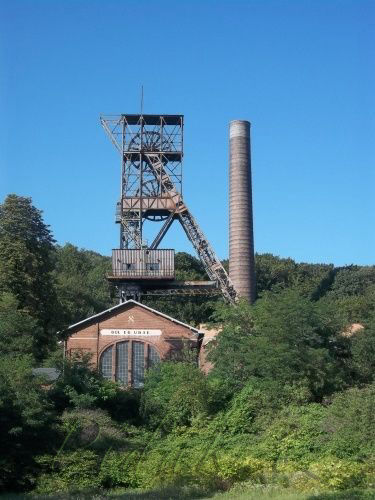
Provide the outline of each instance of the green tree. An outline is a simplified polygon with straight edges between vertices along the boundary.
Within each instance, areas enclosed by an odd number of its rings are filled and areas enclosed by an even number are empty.
[[[34,460],[36,454],[48,451],[52,453],[55,441],[55,437],[53,415],[47,399],[47,393],[41,386],[41,381],[32,375],[30,357],[20,357],[0,356],[0,416],[1,429],[0,436],[0,447],[2,451],[0,462],[0,490],[7,491],[22,490],[30,488],[35,480],[38,468]]]
[[[270,291],[275,287],[279,287],[283,288],[289,286],[291,282],[292,276],[295,271],[296,265],[292,259],[288,258],[281,258],[268,253],[266,254],[256,254],[255,259],[256,271],[257,289],[258,295],[265,291]]]
[[[88,250],[80,249],[69,243],[62,247],[58,247],[55,258],[55,268],[54,273],[58,295],[62,310],[62,325],[67,326],[108,308],[114,304],[113,291],[106,278],[106,274],[111,270],[111,262],[110,258]]]
[[[331,404],[326,411],[326,416],[323,423],[322,428],[326,433],[324,446],[326,453],[342,458],[346,458],[364,460],[374,456],[375,450],[375,383],[361,388],[352,388],[346,391],[336,394]]]
[[[91,356],[84,354],[75,356],[73,359],[67,359],[63,360],[62,356],[53,363],[61,372],[60,376],[48,391],[48,397],[57,412],[62,413],[65,409],[70,410],[77,409],[79,410],[100,408],[107,411],[113,418],[119,421],[139,421],[139,402],[140,396],[139,391],[129,389],[125,391],[120,385],[102,377],[98,371],[92,369],[91,360]]]
[[[241,301],[234,306],[229,306],[225,304],[219,304],[213,317],[214,321],[222,327],[222,331],[218,335],[215,341],[209,344],[209,360],[214,362],[214,369],[209,376],[214,379],[217,377],[220,380],[224,398],[229,397],[236,391],[240,390],[251,376],[251,370],[249,364],[251,353],[252,342],[251,337],[254,330],[254,323],[253,312],[254,306],[250,306],[246,301]]]
[[[337,269],[335,278],[330,293],[333,297],[338,298],[363,295],[369,287],[375,285],[375,266],[358,266],[353,265]]]
[[[198,367],[191,363],[177,362],[163,362],[151,369],[147,374],[141,400],[141,410],[144,417],[152,427],[167,431],[177,426],[189,425],[194,417],[208,413],[210,400],[209,395],[209,388],[205,377]]]
[[[269,254],[256,254],[255,258],[256,270],[257,288],[258,296],[266,291],[277,290],[288,288],[294,288],[303,295],[314,300],[318,299],[326,293],[330,287],[334,279],[335,274],[333,265],[329,264],[318,264],[296,263],[292,258],[282,258]]]
[[[372,383],[375,379],[375,314],[367,323],[364,329],[356,332],[351,339],[352,366],[355,379],[362,383]]]
[[[375,284],[370,284],[369,286],[355,294],[345,294],[345,289],[343,289],[338,293],[331,291],[324,296],[320,301],[330,304],[331,309],[335,309],[341,317],[345,327],[353,323],[366,323],[375,313]]]
[[[143,303],[161,312],[193,326],[198,327],[199,324],[208,322],[215,309],[215,306],[222,298],[210,298],[206,296],[180,296],[174,297],[172,302],[170,297],[166,298],[155,296],[147,296],[143,299]]]
[[[230,402],[226,411],[220,419],[222,426],[221,431],[230,434],[258,433],[265,427],[269,426],[274,420],[275,415],[281,408],[293,403],[298,404],[305,403],[311,396],[305,387],[299,385],[294,383],[290,385],[284,384],[276,380],[263,379],[251,377],[244,386],[233,398]]]
[[[245,302],[233,307],[224,307],[220,309],[216,318],[223,326],[222,332],[218,335],[216,345],[209,356],[215,364],[212,376],[219,376],[228,387],[238,391],[250,377],[276,380],[283,384],[304,383],[314,396],[319,398],[344,384],[345,374],[338,356],[345,339],[336,335],[333,324],[320,315],[317,306],[294,290],[286,290],[279,293],[267,294],[252,307]]]
[[[299,293],[312,300],[316,300],[325,295],[331,286],[335,276],[334,266],[331,264],[319,264],[297,263],[295,272],[291,277],[291,283],[293,288],[297,289]]]
[[[0,293],[0,352],[4,355],[10,355],[14,356],[33,353],[36,354],[39,348],[39,338],[42,336],[41,327],[36,320],[29,315],[26,311],[19,309],[18,302],[15,296],[7,292]]]
[[[44,356],[49,347],[53,346],[55,341],[54,332],[57,302],[52,275],[53,264],[54,242],[50,229],[43,221],[42,212],[32,205],[31,199],[10,194],[0,206],[0,292],[11,292],[17,298],[20,308],[28,312],[33,318],[37,319],[42,329],[34,340],[36,347],[35,355],[40,358]]]
[[[53,402],[56,409],[60,412],[67,408],[92,408],[99,406],[100,402],[104,401],[114,396],[118,389],[116,384],[103,378],[98,371],[93,370],[91,364],[91,356],[86,354],[76,356],[72,359],[61,360],[58,366],[62,374],[49,391],[49,398]]]
[[[197,258],[185,252],[177,252],[175,256],[175,260],[176,280],[203,280],[208,279],[205,271],[201,261]]]

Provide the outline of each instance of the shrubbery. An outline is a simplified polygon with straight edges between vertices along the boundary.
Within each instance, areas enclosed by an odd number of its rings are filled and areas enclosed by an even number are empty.
[[[100,473],[100,479],[102,486],[108,488],[120,486],[135,488],[141,485],[139,474],[138,472],[140,464],[141,454],[137,451],[120,452],[114,451],[109,451],[105,456],[101,464]]]
[[[336,394],[330,406],[326,409],[322,427],[325,432],[325,447],[328,453],[343,459],[355,459],[363,461],[369,460],[373,456],[375,456],[375,384],[360,388],[353,388],[341,393]]]
[[[48,399],[46,392],[41,386],[41,381],[33,377],[30,356],[13,357],[0,357],[0,422],[1,426],[0,441],[1,456],[0,461],[0,490],[20,490],[27,489],[33,486],[39,468],[35,460],[36,450],[45,451],[50,450],[56,441],[56,435],[53,414],[53,408]]]
[[[63,444],[64,450],[71,449],[89,448],[96,451],[105,453],[109,448],[122,449],[126,448],[127,442],[124,432],[122,432],[120,425],[113,421],[107,413],[102,410],[96,409],[90,410],[79,410],[67,411],[62,415],[60,429],[64,439]]]
[[[148,373],[143,391],[141,406],[142,414],[151,427],[166,431],[172,429],[177,426],[189,425],[193,419],[199,416],[203,418],[209,413],[210,397],[209,387],[206,378],[194,363],[171,362],[163,362]]]
[[[48,455],[38,457],[38,462],[45,472],[40,475],[37,482],[36,489],[37,493],[51,493],[61,491],[66,491],[72,489],[92,489],[101,485],[99,476],[100,462],[98,455],[93,451],[83,449],[71,452],[61,452],[54,456]]]
[[[10,195],[0,207],[0,448],[6,451],[0,458],[0,490],[31,490],[56,495],[59,491],[117,487],[151,489],[169,485],[208,490],[226,489],[241,481],[262,487],[271,485],[309,492],[328,491],[315,498],[340,498],[344,499],[365,498],[361,488],[374,488],[375,466],[375,267],[348,266],[337,270],[331,265],[296,264],[292,259],[280,259],[269,254],[256,256],[258,301],[252,306],[243,301],[229,308],[218,300],[201,297],[172,301],[168,298],[148,298],[154,307],[192,324],[211,320],[221,325],[222,331],[211,344],[210,358],[216,366],[207,377],[197,368],[196,359],[189,350],[178,360],[163,362],[148,371],[143,390],[129,390],[103,378],[90,368],[90,360],[85,356],[63,362],[55,333],[70,322],[100,311],[114,302],[104,275],[110,263],[109,258],[70,245],[56,247],[51,232],[29,199]],[[205,274],[199,260],[186,254],[176,256],[177,273],[181,279],[204,279]],[[43,363],[60,368],[61,376],[53,384],[33,376],[32,368]],[[353,320],[365,327],[355,331],[350,327]]]
[[[311,393],[312,397],[318,401],[328,394],[345,387],[349,375],[345,370],[343,359],[347,354],[347,340],[338,334],[343,325],[325,310],[324,311],[315,303],[309,300],[296,290],[292,289],[273,294],[267,293],[252,306],[243,302],[234,308],[222,307],[215,318],[224,325],[209,358],[216,364],[212,374],[223,380],[226,391],[236,392],[243,387],[251,377],[275,381],[280,384],[304,386],[306,391]]]
[[[321,456],[323,435],[322,422],[324,415],[324,408],[320,405],[314,404],[303,406],[287,406],[275,415],[273,421],[264,431],[257,447],[257,454],[270,460],[275,463],[292,462],[304,467],[317,457]]]

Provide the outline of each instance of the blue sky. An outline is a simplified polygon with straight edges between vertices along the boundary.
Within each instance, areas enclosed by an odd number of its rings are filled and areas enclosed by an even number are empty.
[[[184,196],[187,203],[221,258],[228,256],[228,122],[233,119],[249,119],[252,124],[253,187],[256,250],[308,262],[374,264],[375,162],[374,136],[375,82],[374,50],[375,44],[375,2],[362,0],[230,0],[224,1],[2,0],[0,7],[0,200],[12,192],[31,197],[50,225],[59,244],[68,242],[106,254],[118,244],[118,227],[114,223],[114,209],[119,193],[120,164],[118,154],[99,125],[99,113],[138,113],[140,108],[140,86],[144,84],[144,113],[185,114]],[[177,224],[161,246],[194,252]]]

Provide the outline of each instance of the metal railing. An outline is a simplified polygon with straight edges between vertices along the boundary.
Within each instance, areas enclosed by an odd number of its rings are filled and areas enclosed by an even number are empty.
[[[123,278],[130,278],[139,279],[146,278],[175,279],[175,273],[173,269],[159,269],[155,270],[143,269],[128,269],[126,270],[112,270],[108,275],[108,277]]]

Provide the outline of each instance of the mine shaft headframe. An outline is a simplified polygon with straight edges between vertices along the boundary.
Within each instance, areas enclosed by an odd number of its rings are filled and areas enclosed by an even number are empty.
[[[148,167],[147,154],[151,153],[158,156],[175,187],[178,192],[182,193],[183,130],[184,124],[184,115],[156,115],[134,114],[122,114],[120,115],[101,115],[100,121],[111,141],[122,156],[122,197],[155,197],[162,195],[160,184]]]
[[[236,299],[236,291],[222,264],[194,218],[183,201],[181,189],[182,173],[178,178],[176,164],[182,165],[183,149],[183,115],[117,115],[110,117],[101,117],[101,122],[111,140],[122,156],[122,203],[119,213],[122,231],[121,240],[121,248],[142,249],[142,226],[144,205],[146,203],[146,212],[166,212],[166,216],[164,224],[151,246],[151,250],[156,249],[175,218],[179,220],[185,232],[198,254],[210,279],[216,281],[225,299],[232,304]]]

